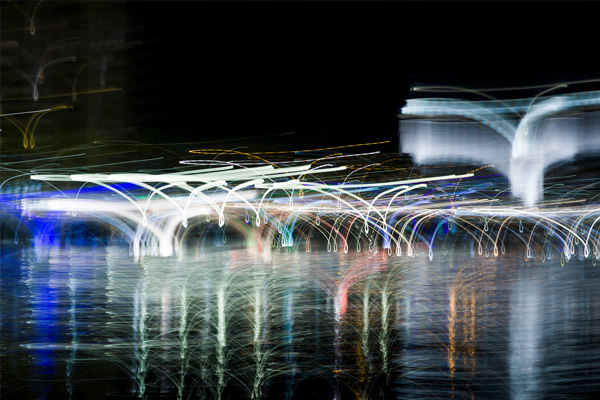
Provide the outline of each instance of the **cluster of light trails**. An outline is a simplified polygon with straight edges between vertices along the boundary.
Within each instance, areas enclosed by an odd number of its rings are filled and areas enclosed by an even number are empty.
[[[261,255],[268,263],[274,251],[287,250],[297,258],[301,251],[311,251],[316,248],[333,252],[365,251],[396,256],[414,256],[424,252],[431,258],[451,254],[455,245],[468,242],[477,254],[499,257],[510,245],[517,245],[525,259],[548,259],[558,254],[566,263],[572,256],[600,258],[599,209],[595,204],[595,182],[589,181],[584,185],[566,178],[547,189],[548,199],[534,207],[525,207],[509,195],[506,179],[500,175],[488,175],[490,169],[488,165],[454,169],[460,174],[447,173],[419,176],[406,169],[393,169],[389,163],[348,164],[357,154],[334,153],[307,163],[300,160],[282,160],[257,164],[256,159],[249,156],[249,161],[183,160],[177,172],[163,173],[124,172],[112,173],[25,173],[32,183],[37,182],[46,190],[16,194],[4,193],[3,217],[14,233],[16,241],[20,235],[31,239],[35,246],[51,245],[74,224],[102,225],[114,237],[127,242],[135,259],[148,255],[182,257],[184,249],[191,245],[201,252],[208,236],[218,236],[221,247],[229,237],[242,238],[245,247]]]

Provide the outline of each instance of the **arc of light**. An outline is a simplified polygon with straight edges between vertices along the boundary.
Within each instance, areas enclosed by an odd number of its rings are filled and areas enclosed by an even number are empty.
[[[412,248],[411,244],[416,228],[420,222],[419,217],[427,215],[435,215],[439,213],[446,212],[446,210],[437,210],[432,213],[428,210],[415,215],[415,216],[409,218],[409,215],[406,216],[406,221],[400,230],[396,230],[400,233],[401,238],[399,239],[405,241],[408,247],[408,255],[411,256],[412,254]],[[405,231],[409,223],[414,219],[418,219],[415,225],[415,229],[411,229],[411,234],[409,239],[406,238],[403,232]],[[394,224],[395,227],[402,223],[403,218]],[[476,241],[478,239],[475,237]]]
[[[584,219],[591,214],[598,212],[600,209],[596,208],[594,209],[592,209],[580,215],[576,218],[576,222],[573,223],[573,229],[575,229],[581,224],[582,224]],[[593,184],[592,185],[588,185],[588,186],[592,186]],[[592,229],[592,227],[589,228]],[[589,204],[588,207],[589,209]]]
[[[134,235],[128,235],[124,228],[122,228],[120,230],[130,240],[134,250],[134,255],[137,259],[139,256],[139,243],[141,236],[140,226],[144,225],[146,231],[150,231],[156,238],[161,238],[161,232],[152,224],[146,224],[145,217],[141,218],[130,212],[121,209],[116,207],[110,209],[110,214],[116,214],[122,218],[129,220],[137,224],[138,228],[138,232]],[[109,215],[107,219],[110,225],[119,229],[119,224],[111,221],[119,221],[119,219],[110,215]],[[90,210],[86,210],[93,214],[103,214],[108,212],[103,208],[101,212]],[[121,222],[125,228],[127,227],[127,223]],[[69,211],[70,207],[60,210]],[[130,198],[121,194],[123,196],[131,202]],[[133,202],[133,203],[139,210],[139,206]],[[105,184],[100,183],[101,187]],[[106,187],[110,188],[112,187],[108,186]]]
[[[354,218],[349,222],[349,226],[347,231],[346,234],[345,240],[347,246],[349,237],[351,234],[357,243],[357,252],[360,245],[360,238],[362,234],[363,231],[359,229],[359,233],[358,237],[352,230],[352,227],[357,219],[360,218],[356,215],[355,215],[348,213],[349,214]]]
[[[100,213],[102,221],[107,221],[111,227],[115,228],[117,232],[120,232],[128,241],[130,245],[133,245],[134,237],[135,234],[133,230],[129,225],[118,218],[109,213],[105,212]],[[120,213],[127,214],[121,211],[116,211],[118,215]],[[131,216],[130,219],[135,220]],[[129,217],[128,215],[125,216]]]
[[[590,238],[593,228],[593,227],[600,219],[600,217],[597,217],[591,225],[588,232],[587,236],[586,237],[585,246],[586,250],[588,247],[589,238]],[[595,247],[597,246],[595,245],[594,245]],[[590,252],[589,251],[589,250],[586,251]]]
[[[529,239],[527,242],[527,249],[529,249],[533,240],[533,236],[535,231],[539,224],[540,225],[541,225],[546,229],[552,232],[552,235],[554,235],[555,228],[550,224],[546,226],[545,224],[542,224],[542,218],[540,218],[535,224],[531,230],[530,237],[529,235]],[[587,250],[587,246],[586,245],[585,250]],[[527,255],[529,252],[529,250],[527,250]],[[543,246],[545,244],[542,244],[542,248]],[[555,221],[550,220],[553,222]]]
[[[151,232],[156,240],[158,240],[160,247],[160,243],[167,239],[167,235],[164,233],[159,231],[152,222],[149,225],[148,222],[145,215],[144,215],[141,226],[138,221],[138,225],[137,230],[134,239],[133,247],[134,257],[138,260],[140,253],[140,248],[141,244],[142,236],[149,231]]]
[[[383,237],[382,248],[385,249],[391,249],[391,241],[395,241],[397,248],[397,254],[400,255],[400,247],[402,239],[408,243],[404,236],[403,232],[396,229],[397,223],[395,223],[395,217],[402,211],[403,207],[392,215],[390,222],[394,225],[387,224],[387,228]],[[400,239],[396,239],[393,235],[398,234],[399,237],[401,237]]]
[[[397,250],[397,254],[400,255],[400,241],[393,236],[396,232],[400,237],[404,235],[394,227],[387,225],[386,226],[387,229],[383,230],[380,226],[372,222],[371,222],[377,229],[375,230],[382,240],[382,249],[387,249],[391,248],[390,242],[393,241],[396,245]],[[345,239],[347,245],[349,234],[352,234],[357,241],[359,241],[360,233],[358,237],[351,231],[352,227],[358,217],[354,214],[354,219],[350,223]],[[347,214],[352,215],[351,213],[345,212]],[[360,230],[361,234],[362,234],[363,230]]]
[[[373,166],[377,165],[381,165],[381,163],[372,163],[374,164],[369,164],[356,169],[352,171],[345,177],[343,183],[342,181],[342,185],[346,184],[346,182],[350,176],[351,175],[356,172],[363,169]],[[366,173],[365,176],[366,178]],[[364,177],[363,180],[364,182]]]
[[[497,256],[498,252],[496,241],[493,240],[491,236],[482,229],[473,224],[467,220],[465,219],[459,219],[461,220],[461,224],[457,224],[462,226],[462,224],[464,224],[469,225],[477,230],[482,232],[481,238],[479,239],[476,238],[474,233],[470,232],[472,231],[466,231],[469,232],[477,241],[480,246],[484,236],[486,236],[489,240],[494,242],[494,255]],[[452,222],[456,224],[456,221]]]
[[[461,232],[465,232],[467,234],[472,236],[474,240],[480,244],[483,239],[483,235],[479,238],[471,231],[467,229],[464,225],[468,225],[473,228],[477,231],[481,231],[481,229],[467,220],[459,216],[451,222],[454,226],[455,225],[461,229]],[[496,243],[494,241],[494,256],[496,257],[498,254]],[[492,236],[485,234],[491,242],[493,241]],[[444,248],[446,245],[447,237],[444,242]],[[454,240],[455,244],[458,237]],[[452,253],[455,250],[451,250]],[[499,238],[499,235],[496,237]]]
[[[489,234],[488,234],[482,229],[473,224],[467,220],[459,218],[462,223],[457,223],[456,221],[452,222],[464,229],[462,225],[464,224],[468,225],[472,227],[476,230],[481,231],[481,237],[477,238],[474,233],[468,230],[464,230],[467,232],[478,242],[478,246],[480,247],[485,235],[489,241],[494,242],[494,256],[498,256],[498,250],[495,242]],[[431,241],[431,245],[433,245],[433,241],[439,229],[444,222],[442,219],[434,231]],[[442,212],[446,210],[438,210]]]
[[[513,215],[509,215],[508,217],[504,219],[504,220],[500,226],[497,235],[496,233],[496,238],[494,241],[494,254],[496,257],[497,253],[497,243],[500,238],[500,237],[502,230],[509,220],[516,218],[520,218],[519,216]],[[566,241],[558,235],[556,235],[566,248],[567,246],[568,248]],[[529,247],[529,243],[525,241],[525,240],[521,238],[525,245]]]
[[[297,180],[293,180],[293,181],[289,181],[278,183],[258,185],[255,187],[259,188],[263,188],[267,189],[263,194],[263,195],[259,204],[258,211],[260,212],[261,209],[265,198],[266,198],[268,194],[278,189],[282,189],[285,190],[285,186],[289,185],[290,183],[291,182],[296,182],[294,186],[297,184]]]
[[[175,247],[179,247],[177,235],[175,235],[175,231],[177,227],[181,221],[174,215],[172,210],[166,214],[168,215],[163,215],[163,219],[167,219],[162,228],[162,233],[160,237],[159,248],[159,254],[163,257],[167,257],[172,255]],[[184,227],[187,226],[187,222],[186,224],[182,224]],[[196,214],[192,216],[199,215],[200,214]]]
[[[566,108],[565,102],[562,97],[546,99],[542,100],[541,103],[535,104],[536,109],[532,115],[531,111],[537,99],[549,92],[559,88],[566,88],[567,84],[559,84],[548,88],[538,94],[532,99],[527,107],[525,115],[522,119],[517,128],[516,134],[517,136],[521,132],[526,136],[528,135],[528,131],[527,127],[530,119],[536,119],[541,117],[554,111],[559,111]],[[558,101],[560,105],[556,108],[551,107],[543,108],[542,104],[547,106],[546,103],[550,102],[550,106]],[[525,126],[522,128],[522,124]]]
[[[176,183],[172,183],[162,186],[155,190],[162,192],[162,191],[171,187],[178,186],[178,184],[180,184],[183,182],[174,182]],[[149,196],[144,207],[144,211],[146,214],[149,205],[152,198],[156,192],[152,190]]]
[[[302,207],[296,210],[292,210],[286,219],[285,225],[281,224],[282,234],[282,242],[284,242],[281,247],[288,247],[293,246],[294,242],[293,237],[293,233],[296,228],[296,223],[299,217],[302,213],[302,208],[306,207]]]
[[[306,185],[312,188],[312,187],[317,186],[342,192],[347,195],[351,197],[370,207],[369,208],[366,215],[361,213],[347,202],[343,200],[338,195],[333,197],[341,201],[348,205],[353,209],[357,211],[363,217],[365,224],[365,233],[369,232],[368,231],[368,221],[369,215],[371,208],[371,204],[366,201],[360,197],[353,194],[342,189],[337,186],[329,186],[327,185],[308,182],[304,182],[302,185]],[[384,225],[387,225],[384,217],[379,210],[375,209],[375,211],[379,216]],[[331,195],[327,192],[320,191],[325,194]]]
[[[573,236],[583,243],[584,241],[575,231],[560,223],[556,221],[552,221],[552,220],[542,215],[535,214],[531,213],[534,215],[539,218],[553,222],[553,223],[569,232],[569,236],[573,237]],[[584,252],[588,252],[589,254],[589,249],[587,245],[587,241],[585,241],[585,245]],[[568,241],[570,246],[571,245],[573,241],[570,237]],[[567,246],[566,242],[564,246]],[[530,237],[530,242],[531,240],[531,235]],[[529,247],[529,243],[528,241],[528,245]]]
[[[428,186],[424,183],[420,184],[414,185],[412,187],[406,186],[401,186],[389,189],[379,194],[372,200],[367,212],[367,218],[370,214],[372,209],[375,202],[381,197],[392,192],[400,190],[400,192],[396,193],[389,202],[384,215],[382,218],[383,220],[383,231],[385,231],[383,238],[384,244],[383,248],[386,248],[385,244],[387,244],[386,241],[387,238],[385,237],[389,235],[388,231],[387,214],[392,203],[395,198],[400,195],[408,191],[421,187],[425,187]],[[382,215],[379,213],[380,217]]]
[[[400,195],[412,190],[424,187],[427,187],[427,184],[423,183],[415,185],[409,187],[405,185],[386,190],[378,195],[372,200],[368,213],[369,213],[373,205],[377,199],[387,194],[399,190],[401,190],[393,196],[390,200],[387,207],[384,215],[384,219],[385,227],[387,227],[387,215],[394,199]]]
[[[589,241],[589,239],[593,230],[594,225],[600,220],[600,217],[597,217],[594,221],[590,226],[587,234],[585,244],[586,248]],[[598,209],[594,209],[592,210],[587,212],[579,217],[578,220],[577,224],[573,225],[575,230],[575,225],[579,225],[584,218],[593,213],[598,212]]]
[[[413,240],[414,235],[417,230],[417,228],[420,224],[422,220],[428,217],[431,217],[440,213],[446,212],[446,210],[439,210],[431,212],[425,211],[413,217],[408,219],[405,223],[402,229],[403,233],[411,220],[416,219],[415,227],[411,231],[410,238],[407,243],[409,246],[409,255],[412,255],[412,249],[410,246],[410,244]],[[427,242],[425,241],[428,245],[429,248],[431,248]]]
[[[63,109],[68,109],[73,108],[73,106],[62,105],[58,106],[55,106],[48,109],[30,112],[26,112],[35,114],[30,117],[26,125],[24,127],[22,123],[9,116],[14,114],[4,114],[11,123],[20,131],[23,136],[23,147],[26,148],[28,147],[33,148],[35,145],[35,141],[33,135],[39,121],[45,114],[55,111]],[[28,134],[31,139],[28,139]],[[33,124],[33,127],[30,126]]]
[[[76,202],[79,197],[79,195],[81,191],[85,186],[88,182],[84,182],[80,187],[77,192],[75,196],[75,200]],[[72,216],[75,217],[77,212],[76,210],[72,210]]]
[[[190,192],[184,208],[183,215],[186,221],[183,227],[187,227],[187,216],[188,210],[194,195],[201,196],[206,199],[209,204],[217,213],[221,220],[222,213],[217,204],[210,197],[203,193],[203,191],[212,187],[216,186],[222,188],[228,183],[221,180],[220,181],[210,182],[200,186],[193,188],[188,185],[179,185]]]
[[[497,253],[497,243],[500,238],[501,233],[504,226],[507,222],[515,217],[516,216],[512,215],[504,219],[504,221],[500,225],[497,235],[496,233],[496,238],[494,241],[494,254],[496,257]],[[503,242],[503,247],[504,245],[504,239]]]
[[[259,211],[262,206],[263,200],[266,195],[271,191],[279,188],[283,188],[292,184],[297,185],[309,187],[310,189],[331,197],[345,204],[357,213],[364,220],[365,224],[365,231],[368,232],[367,219],[363,213],[353,206],[348,202],[340,197],[321,189],[321,187],[328,189],[332,189],[339,192],[343,192],[361,202],[369,206],[369,203],[359,197],[354,195],[334,186],[330,186],[308,182],[300,182],[297,180],[292,180],[284,182],[278,184],[274,184],[264,195],[259,206]],[[383,216],[377,211],[380,215],[383,220]]]
[[[259,222],[260,224],[258,211],[256,209],[252,204],[242,197],[237,194],[236,191],[243,188],[254,185],[261,184],[264,182],[264,179],[256,179],[240,184],[234,187],[230,190],[226,189],[228,192],[222,204],[221,209],[221,213],[219,223],[220,226],[223,226],[224,222],[223,212],[227,202],[229,198],[232,194],[239,198],[243,201],[250,207],[251,207],[254,212],[256,216],[256,222],[258,227]]]
[[[294,175],[298,172],[307,171],[310,167],[310,165],[305,165],[289,167],[281,168],[275,171],[273,165],[267,165],[269,166],[262,167],[248,168],[248,170],[256,171],[265,169],[274,172],[270,173],[265,173],[255,174],[265,179],[268,179],[272,181],[273,178],[286,177]],[[257,184],[256,188],[262,188],[262,182],[261,184]],[[260,221],[257,218],[257,226]],[[291,195],[287,195],[290,197],[291,201]],[[258,218],[258,214],[255,210],[257,216]],[[253,210],[255,209],[251,206]]]
[[[336,218],[332,226],[333,229],[330,232],[329,237],[333,242],[335,246],[334,231],[338,233],[335,235],[341,237],[343,242],[342,245],[343,246],[342,250],[345,254],[348,248],[347,241],[347,236],[344,236],[341,230],[343,224],[346,219],[345,214],[352,215],[351,213],[346,212],[342,212]],[[328,242],[329,244],[329,238]]]
[[[281,189],[287,192],[286,189],[288,182],[300,182],[301,185],[303,183],[296,179],[285,182],[277,182],[269,184],[263,184],[257,185],[257,188],[267,189],[263,196],[259,205],[259,212],[261,208],[265,198],[267,194],[276,189]],[[328,172],[334,172],[343,170],[347,169],[346,165],[341,167],[337,167],[322,169],[315,168],[307,171],[300,176],[304,176],[308,174],[312,174]],[[264,176],[267,178],[272,178],[279,177],[295,175],[292,173],[283,174]],[[296,186],[296,184],[293,185],[291,193],[288,196],[292,202],[292,196]]]
[[[532,216],[543,219],[549,221],[551,225],[553,224],[563,229],[566,236],[568,236],[567,232],[572,236],[574,236],[583,243],[585,241],[576,233],[570,228],[541,214],[537,214],[532,212],[528,212],[525,214]],[[570,242],[572,242],[572,239],[568,239],[563,239],[559,237],[563,243],[565,247],[568,247]],[[500,230],[505,223],[512,218],[521,217],[514,215],[509,215],[506,219],[501,226]],[[498,236],[500,234],[499,230]],[[586,243],[587,245],[587,240]]]
[[[8,178],[1,182],[0,185],[0,190],[4,184],[10,180],[18,178],[25,176],[30,175],[29,173],[22,173],[22,174]]]
[[[347,252],[347,236],[345,237],[342,233],[335,225],[339,225],[341,228],[345,213],[346,215],[355,215],[347,211],[342,211],[335,221],[332,225],[324,221],[321,223],[328,225],[331,229],[326,236],[325,232],[318,229],[327,240],[328,246],[333,239],[334,241],[333,236],[339,236],[343,243],[345,247],[343,252]],[[292,215],[296,215],[293,226],[295,227],[295,222],[299,215],[304,215],[303,210],[305,209],[309,209],[312,207],[310,205],[306,205],[297,209]],[[314,226],[311,221],[306,217],[303,218],[311,225],[311,231]],[[338,223],[341,218],[342,222]]]
[[[47,184],[51,186],[63,195],[67,200],[71,200],[70,199],[67,194],[66,194],[57,187],[54,185],[43,179],[39,179],[35,178],[35,180],[41,180],[45,182]],[[31,178],[32,179],[34,179],[33,175]]]
[[[347,253],[347,236],[344,236],[340,230],[336,228],[337,221],[334,222],[333,225],[328,223],[324,219],[316,229],[323,237],[327,239],[328,247],[332,241],[336,242],[333,239],[334,235],[339,237],[346,247],[342,250]],[[342,218],[344,214],[346,214],[357,218],[357,216],[348,211],[343,210],[341,214],[337,219]],[[308,235],[310,235],[315,227],[313,223],[307,219],[305,220],[310,223],[311,227]],[[348,229],[349,233],[353,222],[354,221],[352,221]],[[324,226],[331,228],[328,230],[324,229]]]
[[[298,181],[302,182],[308,174],[312,175],[324,172],[335,172],[343,170],[346,170],[346,166],[326,168],[331,166],[333,164],[324,164],[326,165],[321,165],[307,171],[298,177]],[[292,199],[291,196],[293,196],[294,189],[293,188],[290,196],[290,200]],[[301,197],[303,197],[303,193],[301,188],[300,193]],[[325,157],[319,160],[323,160],[327,157]],[[312,165],[315,163],[311,163],[311,167]]]
[[[533,109],[528,112],[521,120],[515,132],[512,143],[512,157],[517,158],[523,155],[518,151],[522,151],[521,143],[527,136],[535,138],[534,133],[529,136],[529,126],[539,121],[546,116],[550,115],[565,109],[565,101],[561,96],[556,98],[550,98],[539,103],[534,106],[532,104]]]
[[[100,83],[104,88],[106,81],[104,72],[97,62],[92,58],[90,58],[80,67],[73,81],[71,92],[71,96],[74,103],[77,99],[77,92],[76,87],[79,77],[84,70],[90,66],[94,67],[95,66],[98,71],[100,75]]]
[[[443,224],[446,222],[447,218],[446,216],[446,218],[441,220],[437,225],[436,228],[435,228],[430,241],[429,248],[431,248],[433,247],[433,243],[437,234],[437,233]]]
[[[138,227],[143,224],[143,221],[133,213],[116,208],[109,213],[106,219],[114,221],[110,224],[118,229],[122,233],[130,240],[130,244],[133,246],[136,259],[139,255],[139,239],[137,233],[134,233],[132,229],[126,223],[111,215],[114,213],[121,217],[129,220],[135,223]],[[155,237],[160,237],[160,233],[153,224],[146,225],[145,229],[150,231]],[[107,214],[107,211],[102,211],[101,214]],[[129,230],[130,234],[126,231]],[[96,212],[92,211],[90,212],[94,213]],[[120,225],[122,229],[119,229]]]
[[[169,196],[162,192],[161,190],[142,182],[133,180],[131,181],[127,180],[122,182],[132,183],[139,186],[149,190],[153,193],[157,194],[164,198],[176,207],[180,212],[183,216],[183,211],[179,205]],[[146,210],[142,210],[139,206],[138,207],[144,216],[146,215]],[[185,184],[185,182],[174,182],[175,185],[180,184]],[[108,180],[116,181],[116,179],[110,179]],[[73,181],[78,178],[73,179],[74,176],[72,176]],[[108,184],[104,187],[110,187]],[[130,197],[125,197],[128,198]]]
[[[43,77],[46,69],[51,66],[66,62],[77,62],[77,56],[66,56],[61,58],[46,62],[46,63],[39,68],[37,73],[35,76],[35,80],[33,83],[33,101],[37,101],[39,97],[39,93],[38,89],[40,78]],[[64,40],[69,40],[68,38]],[[45,53],[44,59],[46,55]]]
[[[218,182],[209,183],[195,189],[184,182],[175,182],[161,187],[155,191],[152,191],[148,199],[144,208],[144,212],[146,213],[151,199],[155,193],[162,193],[162,190],[175,186],[186,189],[191,193],[189,197],[185,207],[183,210],[173,201],[170,201],[181,211],[182,217],[182,225],[187,228],[187,212],[189,204],[193,195],[194,190],[201,188],[201,190],[207,189],[208,187],[227,183],[224,181],[216,181]],[[214,201],[207,196],[202,194],[213,208],[219,213],[218,207]]]
[[[182,216],[182,224],[187,227],[187,222],[186,213],[195,190],[185,183],[181,181],[173,182],[158,189],[142,182],[138,180],[130,180],[131,176],[121,174],[119,175],[109,175],[104,179],[114,181],[120,181],[132,183],[148,189],[151,193],[145,206],[144,210],[139,209],[145,217],[147,208],[151,199],[154,194],[157,194],[169,201],[172,204],[179,210]],[[162,190],[174,186],[181,187],[191,192],[186,203],[185,211],[169,196],[165,194]],[[226,190],[221,184],[222,183],[226,184],[225,180],[224,181],[210,182],[200,187],[202,191],[213,186],[217,186]],[[222,215],[222,211],[219,211],[218,207],[211,199],[204,195],[210,204],[219,214],[220,220],[223,220]],[[87,175],[73,175],[71,179],[76,180],[84,179],[87,181]],[[206,182],[207,178],[202,180]],[[157,177],[165,177],[163,176],[154,176]],[[182,177],[176,176],[174,176],[180,178]]]
[[[142,222],[145,227],[146,224],[146,215],[144,211],[137,202],[136,202],[128,196],[123,193],[117,189],[116,189],[111,186],[100,181],[94,180],[86,180],[83,182],[87,182],[96,184],[106,188],[114,192],[123,197],[131,203],[139,210],[142,215]],[[73,179],[76,181],[78,180]]]
[[[326,237],[326,234],[324,229],[322,229],[321,222],[317,226],[315,223],[308,219],[309,217],[305,215],[305,218],[310,227],[309,226],[308,231],[306,235],[308,239],[306,246],[307,252],[308,252],[312,251],[311,246],[310,239],[314,230],[316,229],[316,231],[324,237]],[[316,215],[310,214],[309,213],[310,217],[316,217]],[[324,223],[328,225],[328,223],[324,222],[322,223]]]

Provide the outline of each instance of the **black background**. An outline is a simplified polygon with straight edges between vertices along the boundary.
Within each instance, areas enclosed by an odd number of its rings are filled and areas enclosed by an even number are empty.
[[[60,149],[101,141],[132,141],[163,145],[181,143],[177,151],[183,154],[198,148],[230,148],[243,145],[254,151],[276,148],[296,149],[390,140],[385,151],[398,151],[398,111],[410,95],[413,84],[439,84],[478,88],[547,85],[571,80],[596,79],[600,76],[597,40],[597,2],[435,2],[353,1],[263,2],[145,1],[95,1],[2,2],[2,42],[14,41],[19,43],[19,51],[6,47],[2,51],[3,112],[18,112],[65,104],[71,108],[44,115],[36,129],[36,148],[58,145]],[[46,79],[40,86],[40,101],[26,100],[32,91],[23,76],[37,73],[41,61],[51,46],[68,37],[83,37],[89,45],[77,47],[77,62],[52,65],[46,69]],[[97,70],[101,54],[110,54],[105,75],[107,88],[118,87],[118,91],[81,95],[75,100],[55,95],[69,92],[76,78],[78,90],[99,88]],[[3,120],[3,154],[23,150],[21,134]],[[497,95],[508,97],[539,94],[539,89],[528,93],[505,91]],[[27,16],[34,12],[38,31],[31,36]],[[114,38],[125,38],[126,46],[112,45]],[[51,51],[49,60],[58,60],[63,54]],[[15,59],[19,71],[9,63]]]
[[[187,140],[215,140],[225,137],[290,132],[323,144],[344,143],[351,141],[396,140],[398,125],[397,112],[409,94],[413,83],[461,85],[472,88],[548,84],[571,80],[596,78],[598,63],[596,53],[593,3],[513,2],[237,2],[134,2],[129,5],[129,16],[142,26],[145,43],[138,58],[133,93],[132,112],[139,118],[136,123],[148,129],[169,129]]]

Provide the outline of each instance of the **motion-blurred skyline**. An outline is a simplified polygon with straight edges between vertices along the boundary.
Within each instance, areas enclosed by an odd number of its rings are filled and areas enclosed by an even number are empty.
[[[34,133],[36,147],[51,146],[47,151],[87,145],[100,141],[135,141],[153,144],[187,143],[177,152],[201,147],[249,146],[254,150],[283,147],[310,148],[365,142],[391,141],[384,151],[398,151],[398,114],[414,83],[455,85],[473,88],[535,86],[574,80],[595,78],[596,64],[592,49],[586,45],[593,28],[589,3],[577,3],[577,8],[566,3],[408,2],[175,2],[153,1],[107,2],[7,2],[2,4],[2,114],[53,109],[36,120],[31,113],[12,117]],[[2,153],[22,150],[23,133],[3,117]]]

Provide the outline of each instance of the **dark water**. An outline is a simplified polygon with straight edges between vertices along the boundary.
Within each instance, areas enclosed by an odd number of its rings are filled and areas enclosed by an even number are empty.
[[[2,399],[202,398],[341,399],[425,398],[546,399],[595,398],[600,391],[600,269],[575,257],[562,267],[559,257],[543,262],[524,262],[522,256],[504,254],[497,258],[465,252],[454,256],[452,265],[442,255],[431,262],[425,255],[412,258],[350,253],[279,253],[268,264],[243,250],[190,253],[180,259],[147,257],[135,263],[126,247],[51,247],[44,251],[5,245],[2,257],[2,346],[1,371]]]

